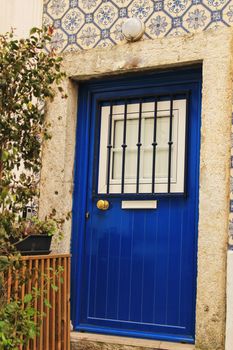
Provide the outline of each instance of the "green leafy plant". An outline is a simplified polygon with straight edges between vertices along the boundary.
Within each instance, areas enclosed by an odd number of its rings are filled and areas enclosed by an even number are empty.
[[[65,74],[61,71],[61,58],[56,56],[54,52],[47,54],[43,49],[46,43],[51,40],[52,30],[47,28],[41,29],[33,28],[29,38],[18,40],[14,39],[13,32],[0,36],[0,141],[0,212],[9,211],[18,215],[20,211],[38,195],[38,188],[39,174],[41,166],[41,146],[44,140],[50,138],[48,127],[45,117],[45,113],[44,102],[47,98],[52,99],[58,89],[61,93],[61,97],[65,97],[62,87],[60,84]]]
[[[52,235],[60,231],[64,219],[56,219],[54,213],[50,213],[44,221],[34,218],[27,220],[22,218],[24,207],[34,202],[39,197],[39,190],[38,185],[41,166],[41,150],[43,142],[50,139],[49,126],[45,117],[45,99],[53,99],[57,92],[61,93],[61,98],[66,98],[61,83],[65,75],[62,69],[62,58],[57,56],[53,50],[48,54],[44,48],[52,40],[53,28],[33,28],[28,39],[15,39],[13,31],[0,36],[0,350],[18,349],[21,344],[26,344],[31,339],[35,337],[38,327],[35,323],[36,310],[33,306],[33,301],[40,296],[40,291],[35,289],[25,296],[23,300],[19,300],[12,295],[7,297],[7,274],[10,268],[13,276],[19,280],[19,286],[26,284],[30,276],[21,275],[22,263],[19,254],[12,243],[16,239],[20,239],[31,233],[46,234]],[[55,284],[52,288],[56,289]]]
[[[27,344],[29,340],[34,338],[37,334],[37,326],[34,321],[34,317],[38,313],[32,305],[32,296],[33,295],[29,294],[25,296],[23,301],[17,301],[15,300],[6,305],[5,307],[0,310],[0,349],[19,349],[19,345]]]
[[[54,269],[55,268],[50,267],[48,273],[41,273],[37,267],[29,271],[25,271],[26,267],[25,263],[20,262],[20,267],[13,268],[11,277],[14,281],[16,277],[19,283],[17,291],[13,291],[13,294],[9,302],[2,304],[0,308],[0,350],[19,349],[19,345],[26,345],[30,339],[34,339],[39,333],[40,326],[43,319],[46,315],[46,312],[38,312],[34,305],[38,299],[38,298],[43,300],[45,309],[49,310],[52,307],[49,302],[48,289],[48,285],[54,292],[58,291],[58,286],[53,282],[59,279],[61,283],[62,281],[63,268],[61,266]],[[28,282],[30,278],[36,286],[43,284],[42,289],[33,287],[30,293],[25,294],[23,298],[20,297],[23,288]]]

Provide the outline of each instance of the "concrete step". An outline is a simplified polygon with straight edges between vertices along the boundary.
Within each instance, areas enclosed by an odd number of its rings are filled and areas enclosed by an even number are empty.
[[[194,350],[196,346],[187,344],[151,340],[135,338],[131,338],[118,336],[113,336],[98,334],[91,333],[71,332],[71,350]]]

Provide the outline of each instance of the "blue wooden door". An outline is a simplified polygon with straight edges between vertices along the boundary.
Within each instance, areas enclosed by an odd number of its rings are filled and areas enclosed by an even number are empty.
[[[83,84],[80,91],[77,136],[77,157],[76,162],[73,218],[72,267],[72,313],[73,323],[76,330],[178,341],[193,342],[195,331],[196,264],[197,246],[198,198],[199,141],[200,135],[200,71],[196,69],[152,74],[144,76]],[[105,211],[98,208],[99,202],[109,204],[109,208]]]

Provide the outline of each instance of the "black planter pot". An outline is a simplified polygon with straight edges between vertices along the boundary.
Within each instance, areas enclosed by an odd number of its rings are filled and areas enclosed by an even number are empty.
[[[52,236],[44,235],[30,235],[28,236],[22,240],[15,243],[15,246],[18,251],[23,255],[45,255],[50,253],[50,248],[51,244]]]

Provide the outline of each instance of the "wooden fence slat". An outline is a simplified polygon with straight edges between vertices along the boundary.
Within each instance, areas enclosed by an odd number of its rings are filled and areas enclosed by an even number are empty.
[[[64,341],[64,349],[67,350],[67,335],[65,331],[64,331],[67,327],[67,304],[66,300],[67,296],[67,261],[65,257],[64,260],[64,280],[63,287],[64,293],[63,298],[64,306],[63,323]]]
[[[14,282],[13,280],[14,284],[14,299],[17,301],[19,297],[19,283],[18,274],[15,273],[15,270],[14,273]]]
[[[33,305],[40,314],[47,314],[43,317],[39,317],[35,315],[34,320],[37,324],[40,322],[39,333],[36,339],[30,341],[28,345],[23,347],[21,345],[18,350],[70,350],[70,268],[70,254],[50,254],[52,255],[32,256],[25,256],[21,258],[23,265],[20,274],[27,279],[27,283],[21,285],[20,281],[15,272],[10,269],[6,277],[7,289],[7,301],[10,302],[11,298],[15,297],[23,301],[26,294],[30,294],[34,288],[40,291],[40,295]],[[54,272],[57,270],[58,266],[62,266],[64,270],[62,274],[56,276]],[[58,291],[55,291],[47,280],[50,279],[52,283],[58,287]],[[51,309],[44,305],[45,297],[52,306]],[[63,276],[63,282],[60,281]]]
[[[27,294],[30,294],[32,290],[32,271],[33,263],[32,265],[33,260],[29,259],[28,262],[28,275],[29,273],[27,287],[28,287],[27,290]],[[31,340],[26,347],[26,350],[30,350],[31,342]]]
[[[46,350],[47,348],[47,331],[46,327],[47,317],[47,309],[45,305],[44,306],[44,311],[45,315],[43,319],[43,349]],[[47,259],[45,260],[44,261],[44,271],[45,275],[47,273],[48,263],[48,259]],[[44,290],[45,288],[44,297],[46,294],[46,279],[44,282]]]
[[[35,293],[37,293],[38,289],[38,276],[39,270],[38,272],[39,264],[39,260],[35,260],[34,265],[33,277],[34,281],[33,286],[35,289]],[[33,341],[33,350],[37,350],[37,339],[36,337]],[[38,310],[38,298],[36,298],[34,303],[34,307],[37,312]],[[35,324],[37,324],[38,320],[37,314],[35,314],[34,319]]]
[[[44,349],[49,350],[50,348],[50,326],[49,328],[50,322],[50,310],[48,306],[45,308],[46,312],[45,320],[46,328],[46,348]],[[50,302],[50,285],[47,281],[46,284],[46,298],[48,302],[49,304]],[[50,278],[50,259],[48,259],[47,261],[47,265],[46,274],[49,281]]]
[[[23,282],[21,286],[20,297],[20,298],[22,301],[22,308],[24,307],[24,303],[25,291],[25,283]],[[24,262],[20,271],[20,274],[23,280],[25,280],[26,276],[25,277],[26,271],[26,267],[25,262]],[[24,349],[23,348],[23,345],[20,345],[20,350]],[[21,339],[22,340],[23,340],[22,336]]]
[[[12,282],[12,271],[10,267],[9,269],[7,281],[7,302],[9,303],[11,298]]]
[[[61,304],[61,349],[67,350],[65,349],[64,332],[65,334],[64,330],[64,300],[65,295],[64,294],[64,283],[65,279],[64,276],[64,272],[63,275],[63,282],[61,286],[61,301],[62,301]],[[65,270],[64,263],[64,258],[62,258],[62,265]]]
[[[43,321],[44,303],[43,295],[44,291],[44,272],[45,274],[44,268],[45,262],[43,258],[41,261],[40,270],[41,274],[40,283],[40,298],[39,311],[42,316],[40,318],[41,325],[40,326],[39,344],[38,350],[43,350]]]
[[[50,325],[51,343],[51,350],[55,350],[55,320],[56,314],[55,316],[56,310],[55,295],[55,291],[52,287],[51,290],[50,296],[51,300],[51,305],[52,307],[50,311],[50,318],[51,316]],[[53,270],[51,271],[52,273],[51,283],[54,285],[55,285],[55,281],[56,265],[56,260],[55,258],[50,262],[52,263],[51,266]]]
[[[57,311],[58,315],[57,330],[57,350],[61,350],[62,345],[62,341],[61,326],[62,328],[61,321],[61,305],[62,301],[61,294],[62,296],[61,289],[61,280],[59,276],[57,279],[58,288],[57,299],[58,301],[57,306],[58,304]],[[58,259],[58,266],[62,266],[62,260],[60,256]]]
[[[70,350],[70,286],[70,260],[69,258],[65,258],[67,259],[67,302],[67,323],[68,323],[66,328],[68,329],[67,336],[68,337],[67,344],[67,350]]]

